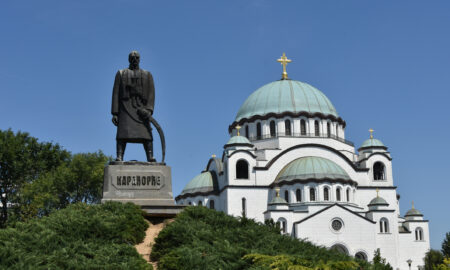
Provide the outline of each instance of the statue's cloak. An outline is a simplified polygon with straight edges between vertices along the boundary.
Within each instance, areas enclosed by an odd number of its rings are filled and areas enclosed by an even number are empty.
[[[137,70],[124,69],[117,72],[115,79],[113,90],[111,114],[118,116],[118,125],[116,139],[131,142],[139,143],[153,139],[150,125],[142,117],[138,112],[138,110],[145,110],[153,114],[155,93],[153,78],[150,72],[141,69]]]

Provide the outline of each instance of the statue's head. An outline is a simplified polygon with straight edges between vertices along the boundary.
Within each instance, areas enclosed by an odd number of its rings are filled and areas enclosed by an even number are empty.
[[[130,64],[130,67],[135,68],[139,67],[140,57],[140,56],[139,52],[135,51],[132,51],[129,55],[128,59]]]

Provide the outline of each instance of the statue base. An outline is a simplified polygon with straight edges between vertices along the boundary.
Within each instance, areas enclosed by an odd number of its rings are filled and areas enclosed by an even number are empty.
[[[102,203],[106,201],[131,202],[140,206],[149,216],[172,217],[183,210],[184,206],[176,205],[173,198],[171,176],[171,168],[164,163],[131,161],[113,161],[106,166],[104,172],[104,179]]]

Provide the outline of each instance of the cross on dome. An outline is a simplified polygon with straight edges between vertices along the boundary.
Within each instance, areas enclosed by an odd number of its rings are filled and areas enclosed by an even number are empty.
[[[237,132],[237,136],[240,136],[240,132],[241,126],[239,125],[236,126]]]
[[[371,128],[369,129],[370,135],[370,139],[373,139],[373,134],[374,130]]]
[[[379,197],[379,189],[378,188],[376,189],[377,197]]]
[[[280,59],[277,59],[277,62],[280,62],[283,67],[282,80],[288,79],[288,76],[286,71],[286,67],[288,63],[292,62],[292,60],[288,59],[283,51],[283,54]]]

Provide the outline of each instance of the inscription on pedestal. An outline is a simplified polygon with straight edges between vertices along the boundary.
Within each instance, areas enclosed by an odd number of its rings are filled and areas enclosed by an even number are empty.
[[[159,190],[164,186],[165,182],[164,176],[160,173],[154,172],[155,173],[132,172],[127,172],[120,175],[111,175],[110,180],[113,186],[120,190],[127,190],[131,189],[133,190],[137,189],[146,190]]]

